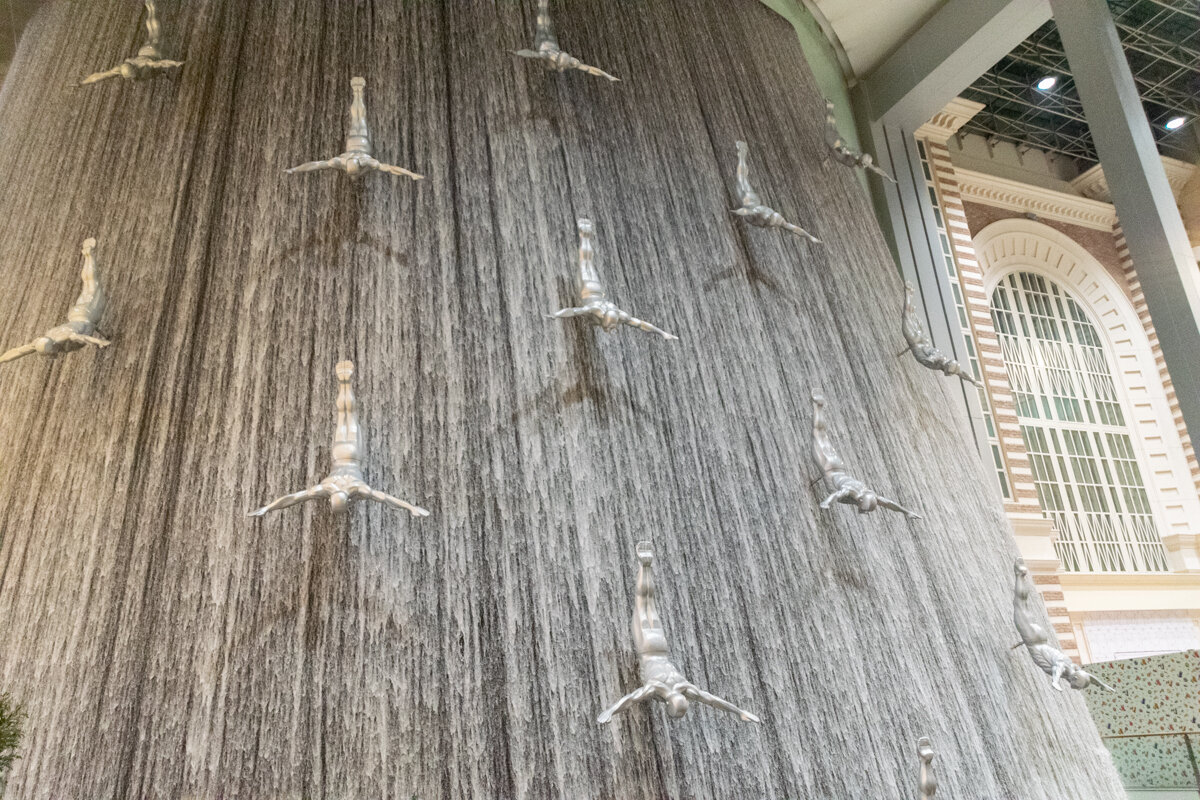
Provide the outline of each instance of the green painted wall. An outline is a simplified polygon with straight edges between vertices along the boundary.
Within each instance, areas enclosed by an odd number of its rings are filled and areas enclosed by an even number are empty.
[[[833,46],[809,11],[797,0],[760,0],[768,7],[789,21],[795,29],[804,55],[823,94],[834,102],[839,130],[844,140],[854,149],[861,149],[857,128],[849,91],[841,65]],[[869,192],[869,184],[864,174],[859,173],[859,183]]]

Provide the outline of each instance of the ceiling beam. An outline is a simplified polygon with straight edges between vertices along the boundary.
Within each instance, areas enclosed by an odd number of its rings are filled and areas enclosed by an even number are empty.
[[[913,131],[930,118],[1051,17],[1049,0],[973,0],[969,3],[951,1],[943,6],[860,84],[861,105],[873,121],[884,120]]]

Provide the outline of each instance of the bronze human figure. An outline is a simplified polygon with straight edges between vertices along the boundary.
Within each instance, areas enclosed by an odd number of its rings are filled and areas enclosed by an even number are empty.
[[[353,179],[370,172],[378,171],[397,176],[407,177],[413,180],[422,180],[423,176],[398,166],[382,163],[373,158],[370,134],[366,119],[364,93],[366,82],[363,77],[353,77],[351,81],[353,96],[349,114],[350,120],[345,146],[345,152],[329,160],[309,162],[285,171],[289,174],[326,170],[340,170]]]
[[[817,464],[821,468],[826,486],[831,492],[820,504],[820,508],[828,510],[834,502],[856,505],[860,514],[871,512],[882,507],[905,514],[909,520],[922,519],[919,515],[876,493],[860,481],[848,474],[844,463],[831,442],[823,416],[824,396],[819,390],[813,390],[812,397],[814,411],[813,424],[814,452]]]
[[[650,542],[642,541],[637,544],[637,555],[640,563],[635,590],[635,610],[633,618],[633,633],[636,650],[638,654],[640,675],[643,685],[621,699],[596,719],[601,725],[609,722],[614,715],[637,703],[652,699],[664,703],[668,715],[674,718],[684,717],[692,700],[736,714],[744,721],[761,723],[758,717],[700,689],[688,681],[678,668],[669,660],[669,651],[663,626],[657,612],[652,574],[653,549]]]
[[[109,70],[92,74],[82,80],[79,85],[89,85],[112,78],[120,78],[126,80],[143,80],[155,77],[169,70],[178,69],[184,62],[164,59],[158,49],[160,38],[160,25],[157,19],[154,0],[145,0],[144,4],[146,13],[146,36],[145,43],[139,50],[136,56],[124,60],[117,66]]]
[[[537,25],[533,50],[524,49],[513,52],[515,56],[543,61],[548,68],[560,72],[568,70],[577,70],[615,82],[620,79],[600,69],[586,64],[560,49],[555,34],[549,8],[549,0],[539,0],[538,6]]]
[[[1080,690],[1088,687],[1093,682],[1110,692],[1115,690],[1082,668],[1050,643],[1050,638],[1046,630],[1035,622],[1027,607],[1028,599],[1033,591],[1033,585],[1023,559],[1017,558],[1014,565],[1014,622],[1022,641],[1012,648],[1024,646],[1035,664],[1052,679],[1051,685],[1055,690],[1062,691],[1061,679],[1065,678],[1071,688]]]
[[[921,762],[919,777],[920,800],[933,800],[938,784],[935,772],[932,766],[932,761],[935,756],[930,737],[921,737],[917,743],[918,754]]]
[[[909,345],[896,356],[900,357],[911,351],[918,362],[929,369],[943,372],[947,376],[958,376],[962,380],[980,386],[979,380],[964,369],[956,360],[948,358],[940,350],[933,346],[932,341],[922,324],[913,304],[914,289],[911,283],[905,282],[906,296],[905,303],[902,312],[902,333]]]
[[[837,127],[836,118],[834,114],[834,104],[827,98],[825,102],[826,112],[826,141],[833,153],[835,160],[847,166],[861,168],[874,173],[895,184],[896,180],[874,163],[872,156],[858,151],[851,150],[841,137]]]
[[[429,516],[428,511],[373,489],[365,482],[361,465],[365,447],[364,437],[359,427],[351,381],[354,370],[353,362],[341,361],[335,367],[339,386],[337,401],[337,423],[332,449],[333,471],[316,486],[280,498],[248,515],[258,516],[317,498],[328,498],[334,513],[345,513],[353,499],[367,499],[407,511],[413,516]]]
[[[0,355],[0,363],[16,360],[35,353],[50,358],[80,349],[86,346],[106,347],[111,343],[98,334],[97,325],[106,305],[106,297],[98,280],[93,252],[96,245],[95,238],[89,238],[81,245],[84,263],[81,273],[83,287],[81,293],[67,315],[67,322],[52,329],[28,344],[11,349]]]
[[[737,183],[741,201],[741,207],[730,211],[754,226],[766,228],[781,228],[799,236],[806,238],[813,243],[821,243],[819,239],[799,226],[789,222],[780,214],[773,209],[763,204],[761,199],[750,184],[748,176],[748,145],[742,141],[736,141],[736,147],[738,154]]]
[[[579,287],[582,303],[581,307],[565,308],[546,316],[552,320],[580,316],[588,317],[606,332],[611,332],[622,324],[659,335],[668,340],[678,340],[676,336],[640,319],[633,317],[616,306],[607,296],[594,265],[594,252],[592,244],[594,229],[592,221],[583,217],[577,221],[580,240],[580,272]]]

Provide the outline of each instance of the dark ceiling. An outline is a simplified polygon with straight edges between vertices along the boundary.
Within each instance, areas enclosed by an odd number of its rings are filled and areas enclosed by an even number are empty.
[[[1078,159],[1088,166],[1098,161],[1093,143],[1055,24],[1047,22],[961,94],[967,98],[987,105],[962,131],[1038,148]],[[1109,5],[1161,154],[1194,163],[1200,156],[1200,126],[1195,122],[1200,114],[1200,3],[1195,0],[1109,0]],[[1034,87],[1038,80],[1049,75],[1058,79],[1052,90],[1044,92]],[[1186,118],[1184,126],[1172,132],[1165,129],[1166,122],[1177,115]]]

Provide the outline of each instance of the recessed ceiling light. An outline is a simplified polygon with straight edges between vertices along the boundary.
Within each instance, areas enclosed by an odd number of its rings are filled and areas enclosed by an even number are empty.
[[[1176,116],[1167,121],[1164,126],[1166,130],[1172,131],[1180,128],[1186,123],[1186,118],[1182,116]]]
[[[1057,78],[1054,76],[1045,76],[1036,83],[1036,88],[1042,91],[1049,91],[1055,87],[1057,83]]]

